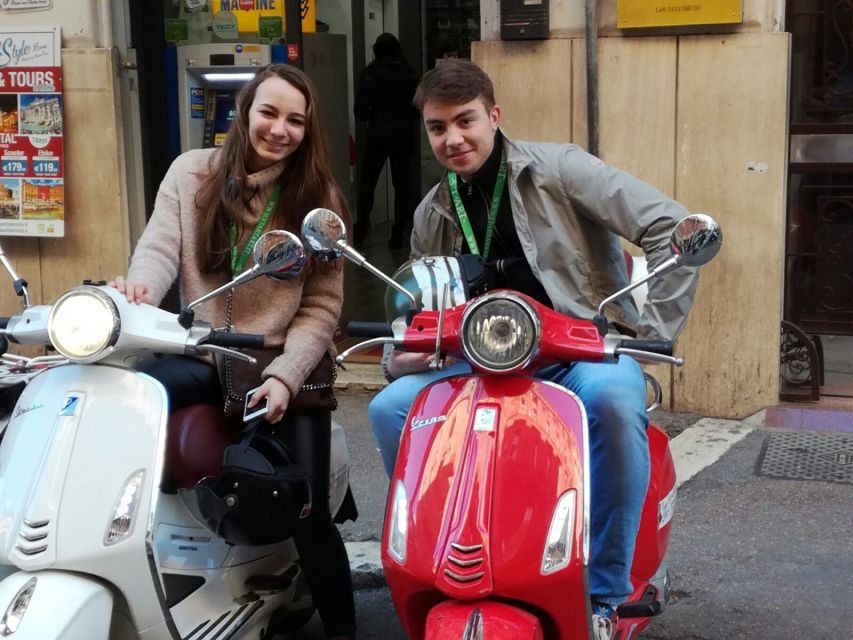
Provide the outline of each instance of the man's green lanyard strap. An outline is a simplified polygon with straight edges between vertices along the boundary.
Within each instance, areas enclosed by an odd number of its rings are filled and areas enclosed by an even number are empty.
[[[262,233],[274,212],[281,194],[282,188],[278,184],[270,196],[263,212],[242,252],[238,258],[237,237],[237,232],[236,225],[232,223],[229,230],[229,237],[231,245],[231,269],[232,277],[235,276],[243,270],[253,249],[255,243]]]
[[[484,248],[482,255],[483,261],[487,260],[499,208],[506,179],[507,167],[505,151],[502,155],[501,162],[495,185],[488,217]],[[457,173],[450,171],[448,175],[449,186],[461,227],[471,253],[476,255],[480,255],[479,247],[471,225],[458,191],[457,182]]]

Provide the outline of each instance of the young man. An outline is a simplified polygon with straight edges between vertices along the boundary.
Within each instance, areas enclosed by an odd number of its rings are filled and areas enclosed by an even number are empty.
[[[489,77],[472,62],[450,59],[424,75],[415,96],[435,156],[448,171],[417,207],[411,241],[412,256],[481,253],[497,286],[521,290],[558,311],[576,317],[591,319],[602,299],[627,284],[627,274],[617,234],[642,247],[652,268],[669,257],[668,239],[673,226],[688,213],[684,207],[643,182],[609,166],[574,145],[512,141],[499,131],[500,113]],[[617,364],[576,363],[568,367],[557,365],[537,371],[537,377],[553,381],[575,392],[585,405],[588,418],[591,467],[591,546],[589,580],[597,638],[611,638],[616,607],[631,595],[630,567],[649,475],[645,382],[639,363],[623,355]],[[439,372],[428,371],[429,354],[394,352],[385,364],[392,383],[372,400],[369,416],[390,476],[407,412],[419,391],[429,382],[468,370],[468,364],[459,361]],[[608,307],[610,321],[645,338],[674,339],[684,325],[696,285],[696,270],[683,269],[651,282],[647,304],[640,315],[629,296]]]

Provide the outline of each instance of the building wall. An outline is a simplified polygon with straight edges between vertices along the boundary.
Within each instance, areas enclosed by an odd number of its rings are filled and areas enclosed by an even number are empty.
[[[696,302],[676,351],[687,362],[683,368],[651,367],[664,386],[666,406],[672,409],[726,417],[744,417],[778,401],[779,339],[782,299],[787,133],[788,74],[790,39],[781,29],[781,3],[744,0],[744,24],[719,33],[700,35],[679,33],[627,37],[615,30],[615,0],[605,0],[600,6],[599,73],[599,152],[605,161],[633,173],[685,204],[690,210],[708,212],[722,223],[725,244],[715,261],[703,268]],[[473,57],[494,79],[498,102],[502,105],[505,131],[515,138],[587,143],[585,42],[582,36],[583,2],[551,0],[551,40],[532,42],[502,42],[498,40],[498,2],[481,1],[484,41],[474,45]]]
[[[130,251],[118,86],[118,61],[112,45],[112,9],[115,3],[110,0],[60,0],[49,10],[16,12],[0,11],[0,22],[3,26],[60,25],[62,30],[62,65],[64,92],[64,189],[66,232],[65,238],[28,238],[0,236],[0,243],[20,276],[28,280],[32,303],[51,302],[62,292],[88,278],[107,279],[125,271]],[[15,296],[10,283],[3,284],[0,273],[0,315],[11,315],[20,309],[20,300]]]

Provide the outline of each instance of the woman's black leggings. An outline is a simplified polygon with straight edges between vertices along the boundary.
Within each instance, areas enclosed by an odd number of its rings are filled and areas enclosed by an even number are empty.
[[[308,413],[287,412],[282,422],[274,426],[274,433],[287,447],[296,463],[303,468],[311,484],[313,498],[310,516],[301,521],[294,538],[305,576],[310,588],[315,606],[323,622],[327,635],[354,635],[355,629],[354,603],[348,557],[338,529],[332,521],[329,506],[330,447],[331,443],[331,412],[324,411]],[[168,356],[146,360],[138,368],[161,382],[167,390],[172,411],[194,404],[222,403],[222,397],[217,373],[214,367],[196,359],[178,356]]]

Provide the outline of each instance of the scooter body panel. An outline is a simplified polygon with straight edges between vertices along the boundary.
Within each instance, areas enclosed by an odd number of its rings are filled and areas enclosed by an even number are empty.
[[[635,587],[651,580],[656,575],[665,559],[665,555],[668,545],[676,494],[676,480],[674,464],[669,447],[667,435],[655,425],[650,425],[647,431],[650,456],[650,479],[646,499],[644,503],[631,571],[632,579]]]
[[[30,600],[14,634],[15,640],[79,640],[108,639],[114,597],[106,587],[82,575],[48,570],[36,573],[20,572],[11,575],[0,583],[0,611],[6,611],[18,594],[30,582],[33,588]]]
[[[410,638],[423,638],[428,609],[445,599],[470,600],[492,597],[519,601],[541,612],[546,635],[568,638],[580,620],[583,629],[588,629],[585,567],[588,515],[586,418],[581,404],[573,394],[558,386],[528,378],[471,375],[439,381],[426,388],[412,406],[402,438],[391,490],[399,480],[405,486],[409,502],[407,551],[404,563],[387,553],[391,510],[387,511],[382,551],[383,565],[395,604]],[[565,568],[543,575],[542,563],[547,535],[558,499],[570,490],[575,490],[570,552]]]
[[[132,371],[110,366],[67,365],[55,367],[35,377],[22,394],[0,448],[0,546],[4,562],[29,571],[51,568],[93,574],[115,585],[132,605],[134,621],[140,632],[163,624],[164,616],[157,591],[147,542],[163,467],[167,403],[163,387],[151,378]],[[139,470],[144,473],[130,533],[113,544],[105,545],[105,536],[128,479]]]

